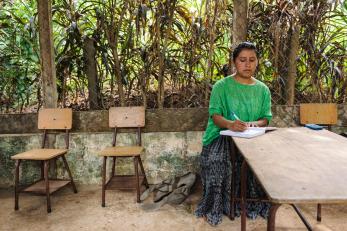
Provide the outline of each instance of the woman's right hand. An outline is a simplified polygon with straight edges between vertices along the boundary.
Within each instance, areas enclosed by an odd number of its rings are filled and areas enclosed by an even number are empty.
[[[247,128],[247,124],[245,122],[238,120],[234,120],[236,121],[229,121],[227,129],[231,130],[232,131],[241,132],[246,130]]]

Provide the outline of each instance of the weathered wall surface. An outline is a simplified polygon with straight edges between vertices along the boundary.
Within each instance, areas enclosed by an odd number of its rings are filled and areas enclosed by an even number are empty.
[[[208,108],[182,108],[180,109],[164,109],[160,110],[156,109],[146,110],[146,126],[143,132],[174,132],[197,131],[204,131],[208,117]],[[37,133],[41,132],[37,128],[37,113],[30,113],[28,114],[0,114],[0,134],[16,134]],[[87,111],[73,112],[73,123],[72,132],[110,132],[111,130],[108,126],[108,112],[104,110],[98,111]],[[276,105],[272,107],[273,115],[273,119],[272,124],[281,127],[293,126],[299,124],[299,106],[290,106]],[[347,104],[338,105],[338,122],[334,129],[341,131],[347,128]]]
[[[142,139],[145,148],[145,152],[142,156],[142,160],[148,177],[150,182],[156,182],[160,180],[176,174],[182,174],[188,171],[192,171],[196,172],[198,169],[198,158],[201,148],[202,132],[166,132],[144,133]],[[70,168],[77,183],[88,184],[97,184],[101,183],[101,174],[102,158],[97,155],[98,152],[112,143],[112,133],[72,133],[70,139],[70,149],[67,158]],[[0,187],[5,187],[13,185],[14,162],[9,158],[13,155],[28,149],[40,147],[40,142],[41,136],[36,134],[27,134],[25,135],[0,135]],[[37,163],[27,161],[22,164],[20,171],[21,178],[23,183],[29,183],[40,177],[39,166]],[[117,172],[123,174],[128,174],[133,173],[133,163],[131,157],[117,162]],[[136,136],[132,133],[122,133],[117,136],[117,144],[122,145],[130,145],[136,142]],[[63,148],[65,144],[64,139],[64,135],[50,135],[51,142],[53,146]],[[57,161],[57,170],[58,176],[67,176],[61,161]]]
[[[150,182],[155,182],[172,175],[198,170],[198,157],[201,150],[202,133],[205,128],[208,114],[206,108],[199,109],[186,109],[152,110],[146,111],[146,128],[143,134],[143,144],[146,150],[142,158]],[[74,123],[70,139],[70,150],[67,158],[75,180],[79,183],[85,184],[100,183],[102,158],[97,156],[98,152],[112,143],[112,134],[107,126],[107,112],[103,111],[74,113]],[[14,162],[9,158],[15,154],[27,150],[40,147],[41,137],[36,128],[36,114],[26,114],[24,115],[0,115],[0,187],[7,187],[13,185]],[[299,116],[299,107],[273,106],[273,119],[270,125],[281,127],[298,126]],[[24,183],[28,183],[40,176],[39,169],[37,163],[25,162],[20,170],[21,178]],[[347,132],[347,105],[338,105],[338,125],[331,127],[335,133]],[[125,129],[125,133],[120,133],[117,138],[117,143],[121,145],[127,145],[135,142],[135,135]],[[50,134],[50,147],[64,147],[64,135]],[[117,172],[122,173],[130,173],[134,167],[131,161],[119,161]],[[57,172],[59,176],[67,174],[62,167],[62,163],[57,162]],[[8,131],[14,131],[20,134],[14,134]],[[2,134],[6,132],[10,134]]]
[[[161,132],[196,131],[203,131],[205,128],[208,116],[207,108],[182,108],[180,109],[166,109],[146,110],[146,126],[143,132]],[[104,110],[97,111],[87,111],[73,112],[73,121],[72,132],[106,132],[111,130],[108,126],[108,111]],[[0,134],[11,134],[34,133],[40,132],[37,128],[37,113],[28,113],[26,114],[0,114]]]

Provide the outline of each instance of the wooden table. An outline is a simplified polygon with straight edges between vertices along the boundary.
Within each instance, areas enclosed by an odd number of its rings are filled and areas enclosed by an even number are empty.
[[[242,210],[241,221],[241,230],[246,230],[246,213],[245,209],[247,184],[247,168],[250,167],[265,191],[272,206],[271,207],[267,227],[268,230],[275,230],[275,217],[278,207],[282,204],[292,204],[296,209],[295,204],[306,203],[320,204],[331,203],[347,203],[347,139],[341,136],[326,130],[315,131],[302,127],[295,128],[285,128],[270,132],[264,135],[250,139],[232,137],[238,149],[244,158],[241,171],[241,206]],[[308,229],[310,228],[305,224]]]

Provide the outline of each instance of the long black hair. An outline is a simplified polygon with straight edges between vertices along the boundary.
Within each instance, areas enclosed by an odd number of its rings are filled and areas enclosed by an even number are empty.
[[[244,41],[246,42],[242,42],[237,45],[233,51],[232,55],[234,63],[237,57],[238,57],[242,50],[246,49],[249,50],[254,50],[258,58],[258,54],[255,44],[254,44],[250,42]]]

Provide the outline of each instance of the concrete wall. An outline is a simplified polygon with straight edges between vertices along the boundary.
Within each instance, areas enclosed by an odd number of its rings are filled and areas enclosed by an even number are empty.
[[[182,174],[188,171],[198,171],[198,157],[201,150],[202,131],[194,132],[166,132],[144,133],[142,139],[145,148],[145,152],[142,156],[142,160],[148,177],[150,182],[156,182],[160,180],[176,174]],[[97,155],[98,152],[112,143],[112,133],[72,133],[70,137],[70,149],[67,158],[70,168],[77,183],[88,184],[99,184],[101,181],[101,174],[102,158]],[[23,135],[0,135],[0,187],[7,187],[13,185],[14,174],[14,162],[9,158],[15,154],[32,148],[36,148],[40,146],[41,136],[37,134],[27,134]],[[19,173],[23,183],[29,183],[40,177],[39,167],[38,163],[26,161],[22,165]],[[133,173],[133,164],[132,159],[128,158],[117,162],[117,173],[128,174]],[[117,143],[120,145],[129,145],[136,142],[136,136],[132,133],[122,133],[117,136]],[[65,144],[64,139],[64,135],[56,134],[58,135],[51,135],[50,139],[53,146],[63,148]],[[58,176],[67,176],[61,161],[57,161],[57,172]]]
[[[169,109],[170,110],[147,111],[146,128],[143,134],[143,144],[145,148],[145,152],[142,158],[150,182],[156,182],[169,176],[184,173],[188,171],[198,171],[198,159],[201,148],[201,141],[207,118],[207,109],[181,109],[177,110]],[[74,113],[74,120],[77,120],[70,138],[70,149],[67,158],[75,180],[79,183],[86,184],[101,183],[101,171],[102,157],[96,156],[98,152],[112,143],[112,134],[107,126],[107,116],[105,119],[104,111],[98,112],[84,112]],[[13,185],[14,162],[9,158],[15,154],[27,150],[40,147],[41,136],[32,125],[32,121],[37,119],[35,114],[27,114],[22,117],[18,115],[0,115],[0,157],[0,187],[7,187]],[[298,126],[299,116],[298,107],[274,106],[272,110],[274,115],[271,125],[281,127]],[[28,183],[40,176],[37,163],[25,162],[20,169],[22,182]],[[339,120],[337,125],[332,127],[335,133],[347,132],[347,105],[339,105]],[[125,133],[120,133],[117,138],[117,143],[121,145],[127,145],[135,143],[136,135],[125,129]],[[51,147],[64,147],[64,136],[59,134],[51,134],[49,138]],[[123,161],[118,164],[118,173],[130,173],[134,167],[131,161]],[[57,172],[58,176],[66,175],[60,160],[57,164]],[[12,128],[17,129],[16,131],[23,134],[2,134]],[[17,126],[10,125],[11,121]],[[27,131],[32,131],[28,135]]]

